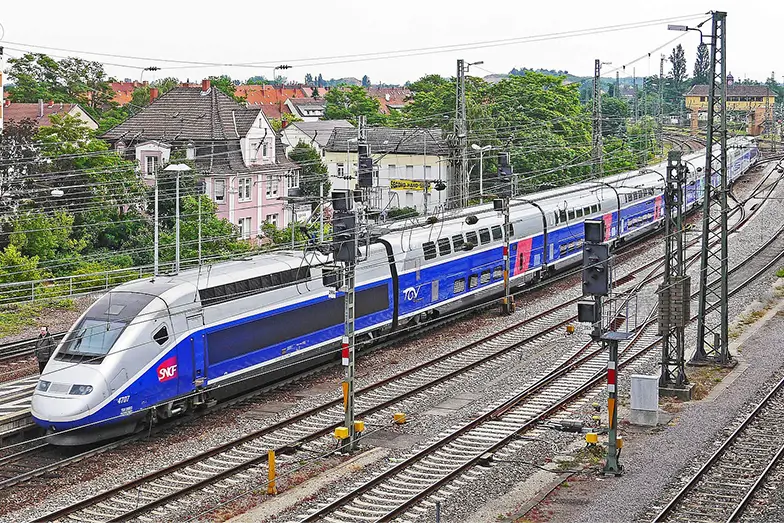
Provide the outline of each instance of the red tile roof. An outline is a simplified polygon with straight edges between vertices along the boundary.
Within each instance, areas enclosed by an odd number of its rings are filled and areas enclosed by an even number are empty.
[[[149,82],[143,82],[133,81],[131,82],[111,82],[110,85],[114,94],[112,101],[123,107],[132,100],[133,91],[137,88],[147,86]]]
[[[271,102],[284,102],[288,98],[304,97],[306,95],[300,87],[280,87],[268,85],[238,85],[235,90],[235,95],[244,97],[249,105],[259,105],[263,102],[266,106]]]
[[[273,103],[261,105],[262,111],[268,119],[274,118],[279,120],[283,114],[291,114],[291,112],[287,106],[282,102],[277,103]]]
[[[29,119],[36,123],[38,127],[50,126],[51,122],[48,116],[66,114],[73,108],[75,104],[68,104],[54,103],[50,106],[49,102],[44,102],[43,107],[43,116],[40,116],[41,112],[41,107],[39,103],[11,103],[3,108],[3,116],[4,120],[13,120],[20,121],[25,119]]]
[[[411,91],[407,88],[388,88],[368,87],[367,92],[368,96],[375,98],[379,101],[380,107],[380,112],[388,115],[391,109],[398,109],[402,106],[410,103]]]

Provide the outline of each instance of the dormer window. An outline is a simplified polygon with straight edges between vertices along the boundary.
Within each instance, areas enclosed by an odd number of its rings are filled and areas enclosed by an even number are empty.
[[[116,151],[118,155],[122,157],[125,155],[126,147],[125,143],[122,141],[118,141],[115,146]]]

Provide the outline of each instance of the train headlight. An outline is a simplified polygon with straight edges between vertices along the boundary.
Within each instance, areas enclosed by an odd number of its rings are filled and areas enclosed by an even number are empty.
[[[39,381],[36,388],[37,391],[46,392],[51,384],[51,382],[43,380],[39,380]]]
[[[91,393],[93,389],[93,387],[89,385],[82,385],[74,384],[70,390],[69,395],[87,395]]]

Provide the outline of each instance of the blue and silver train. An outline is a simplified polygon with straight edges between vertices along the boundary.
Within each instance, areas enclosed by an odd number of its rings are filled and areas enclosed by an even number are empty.
[[[343,296],[323,284],[330,278],[331,259],[319,253],[293,251],[258,255],[248,260],[227,262],[123,284],[98,299],[69,330],[43,372],[32,399],[32,418],[50,433],[53,444],[76,445],[127,434],[146,423],[156,422],[336,358],[343,331]],[[357,268],[356,334],[371,337],[445,312],[464,308],[503,291],[503,219],[487,204],[426,226],[386,231],[361,248],[363,259]],[[665,164],[654,167],[530,195],[511,206],[511,283],[517,287],[581,262],[584,219],[602,219],[606,225],[605,237],[619,243],[662,225],[664,176]],[[746,171],[757,159],[758,149],[750,139],[734,137],[728,150],[731,182]],[[688,211],[702,200],[704,153],[685,157],[689,170],[685,205]],[[470,213],[478,220],[465,220]]]

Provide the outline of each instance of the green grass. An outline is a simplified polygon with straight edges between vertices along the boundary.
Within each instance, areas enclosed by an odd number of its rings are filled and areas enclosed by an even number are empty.
[[[779,277],[784,277],[784,268],[780,268],[776,273],[776,276]]]
[[[27,327],[32,327],[38,324],[39,317],[45,310],[49,316],[53,310],[71,310],[75,306],[71,300],[61,299],[43,302],[25,303],[15,305],[3,306],[0,310],[0,338],[17,334]]]

